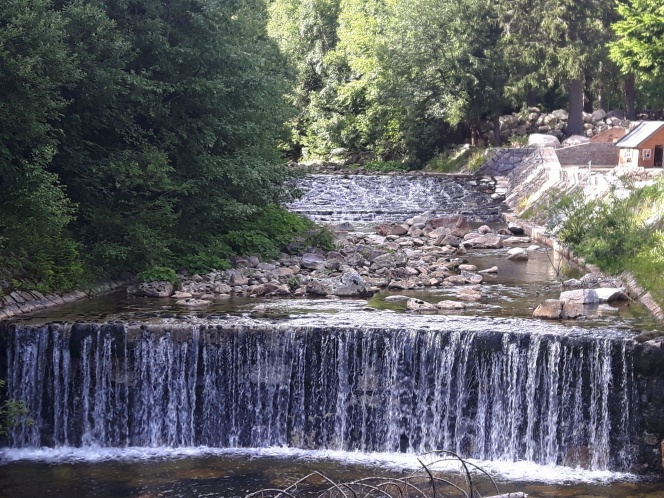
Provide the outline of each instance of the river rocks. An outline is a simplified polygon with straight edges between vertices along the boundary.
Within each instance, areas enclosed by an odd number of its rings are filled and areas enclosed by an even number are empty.
[[[547,134],[538,133],[534,133],[529,135],[528,142],[528,147],[534,147],[538,148],[543,147],[559,147],[561,144],[559,140],[556,136]]]
[[[470,230],[467,217],[460,215],[450,215],[434,218],[428,221],[427,224],[432,229],[436,229],[442,227],[457,229],[459,231],[464,232],[461,237]]]
[[[206,307],[212,304],[210,300],[191,298],[187,298],[185,299],[181,299],[176,301],[176,305],[182,306],[190,308],[199,308]]]
[[[300,267],[308,269],[313,269],[313,270],[321,268],[325,266],[327,259],[324,254],[316,253],[305,253],[302,257],[300,263]]]
[[[411,298],[409,296],[399,295],[390,295],[392,296],[388,296],[383,300],[386,302],[396,302],[407,301]]]
[[[508,230],[514,235],[523,235],[524,233],[524,228],[517,224],[512,222],[508,222]]]
[[[533,312],[533,317],[537,318],[548,319],[554,319],[556,320],[562,318],[562,303],[558,300],[553,299],[549,299],[540,304]]]
[[[590,289],[579,289],[575,290],[566,291],[562,292],[559,299],[563,304],[595,304],[599,303],[599,298],[597,294],[594,290]]]
[[[493,266],[493,267],[487,269],[481,270],[477,273],[484,274],[497,274],[498,272],[498,268],[497,266]]]
[[[440,310],[461,310],[466,309],[467,305],[466,303],[459,301],[445,300],[437,303],[436,308]]]
[[[148,297],[161,298],[170,297],[173,293],[174,289],[173,284],[167,281],[155,281],[153,282],[144,282],[137,285],[139,286],[131,286],[126,289],[128,293],[141,297]]]
[[[621,288],[598,288],[594,289],[598,297],[599,303],[607,303],[611,302],[618,301],[628,300],[628,297]]]
[[[341,277],[321,278],[314,278],[306,286],[307,293],[318,295],[328,295],[348,297],[370,297],[375,293],[363,278],[354,270],[347,270]]]
[[[486,234],[482,235],[478,234],[478,235],[468,239],[464,240],[463,244],[464,246],[476,249],[495,249],[503,247],[502,237],[494,234]]]
[[[406,304],[406,308],[411,311],[422,312],[431,312],[437,310],[436,306],[432,304],[422,300],[414,298],[410,298]]]
[[[392,235],[392,236],[396,235],[397,236],[405,235],[409,232],[409,227],[404,225],[388,224],[383,224],[376,227],[379,234],[383,236],[388,236]]]
[[[513,248],[508,251],[507,256],[509,260],[514,261],[528,261],[529,257],[528,250],[521,248]]]
[[[513,236],[515,237],[509,237],[503,240],[503,245],[512,245],[525,244],[530,243],[531,239],[528,237],[519,237]]]

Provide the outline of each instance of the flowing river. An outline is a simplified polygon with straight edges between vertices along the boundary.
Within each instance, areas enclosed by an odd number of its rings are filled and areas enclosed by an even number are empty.
[[[378,297],[370,300],[265,299],[261,313],[255,313],[256,299],[233,299],[202,313],[180,312],[170,300],[150,301],[118,295],[102,298],[0,324],[0,378],[6,379],[9,397],[24,401],[33,422],[10,429],[6,447],[0,449],[0,496],[92,496],[96,497],[241,496],[262,488],[282,486],[316,469],[335,479],[348,480],[368,475],[399,476],[420,466],[417,455],[439,449],[455,452],[494,475],[501,492],[523,491],[534,497],[564,496],[595,497],[664,496],[656,434],[663,417],[657,405],[664,381],[658,344],[634,340],[638,332],[659,327],[637,305],[593,314],[584,322],[552,323],[530,319],[531,308],[545,296],[555,295],[556,261],[544,253],[519,266],[489,251],[477,251],[468,258],[501,265],[497,278],[485,283],[492,305],[448,315],[412,315]],[[394,214],[411,216],[426,205],[389,207],[391,196],[417,189],[408,199],[427,199],[430,210],[453,212],[452,203],[480,216],[482,205],[491,221],[496,204],[484,190],[443,179],[410,179],[399,187],[399,177],[367,177],[346,178],[335,196],[332,179],[319,176],[310,181],[327,192],[317,204],[310,197],[296,209],[313,217],[334,211],[334,222],[390,221]],[[384,215],[353,203],[350,191],[374,192],[379,181]],[[329,198],[345,199],[346,208],[327,209]],[[478,490],[491,495],[489,480],[477,477]]]

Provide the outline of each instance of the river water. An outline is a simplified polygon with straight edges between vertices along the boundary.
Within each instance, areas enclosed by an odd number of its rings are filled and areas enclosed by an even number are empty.
[[[535,497],[664,497],[664,484],[631,473],[640,457],[634,439],[639,420],[639,386],[631,370],[635,333],[660,327],[639,305],[588,309],[584,320],[554,325],[530,319],[534,307],[545,298],[558,296],[557,271],[565,267],[551,254],[535,251],[527,263],[514,263],[494,251],[474,251],[467,259],[481,267],[499,265],[499,273],[484,282],[485,302],[462,311],[430,316],[408,315],[402,303],[385,302],[386,292],[367,300],[285,299],[227,299],[200,314],[179,310],[171,300],[144,300],[118,294],[32,315],[3,328],[0,364],[13,396],[26,401],[36,424],[11,431],[10,446],[0,449],[0,496],[189,497],[231,497],[270,487],[282,487],[315,469],[340,482],[370,475],[400,477],[419,468],[416,454],[445,447],[470,459],[495,477],[501,492],[524,491]],[[433,302],[448,297],[449,290],[439,289],[412,294]],[[356,221],[368,218],[360,209],[349,209],[347,218],[336,215],[334,221]],[[495,493],[489,481],[478,476],[478,489],[485,495]],[[443,475],[456,476],[458,471],[441,468]],[[324,484],[313,479],[312,490]]]

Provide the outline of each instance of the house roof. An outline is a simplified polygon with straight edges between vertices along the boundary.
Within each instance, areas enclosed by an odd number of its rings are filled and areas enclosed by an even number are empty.
[[[615,143],[616,146],[622,148],[638,148],[645,140],[658,131],[664,126],[664,121],[642,121],[625,136]]]

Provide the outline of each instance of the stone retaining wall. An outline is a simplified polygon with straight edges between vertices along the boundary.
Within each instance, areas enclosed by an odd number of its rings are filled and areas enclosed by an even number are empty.
[[[512,222],[517,224],[524,228],[524,232],[535,242],[542,244],[552,249],[566,259],[578,266],[590,272],[595,272],[600,270],[594,265],[587,264],[583,258],[577,257],[569,247],[548,235],[545,228],[539,225],[520,219],[516,216],[510,213],[504,213],[504,218],[506,222]],[[654,301],[650,293],[645,291],[637,282],[632,274],[625,272],[621,277],[631,298],[642,303],[657,319],[664,321],[664,311],[658,303]]]
[[[5,296],[0,296],[0,320],[7,319],[24,314],[48,308],[70,303],[75,301],[93,297],[107,293],[127,285],[129,282],[109,281],[96,284],[90,288],[83,291],[75,291],[63,294],[53,294],[49,293],[45,294],[37,291],[15,291]]]

